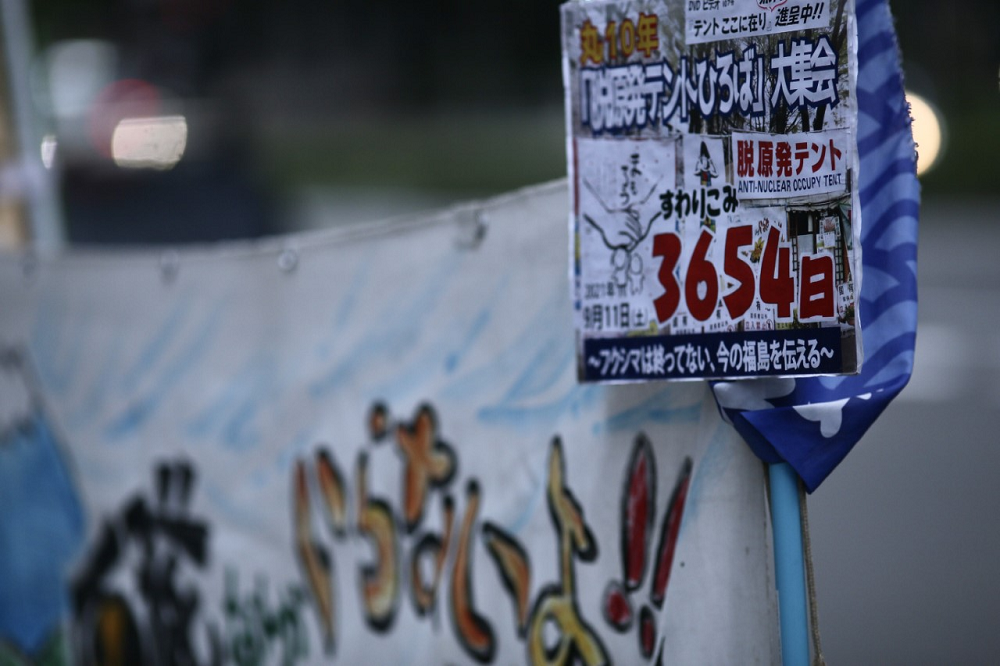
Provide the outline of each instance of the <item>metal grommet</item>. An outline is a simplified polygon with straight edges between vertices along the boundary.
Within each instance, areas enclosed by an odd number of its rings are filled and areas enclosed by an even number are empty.
[[[287,247],[279,254],[277,261],[279,269],[285,273],[289,273],[293,271],[297,268],[299,261],[299,253],[295,248]]]

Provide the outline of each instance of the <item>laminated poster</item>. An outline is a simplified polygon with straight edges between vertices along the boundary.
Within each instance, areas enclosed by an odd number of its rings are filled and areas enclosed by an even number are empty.
[[[571,263],[579,377],[585,381],[615,382],[648,380],[857,374],[861,365],[861,332],[854,299],[860,291],[861,263],[857,133],[857,44],[853,0],[646,0],[563,4],[563,60],[566,95],[570,187]]]

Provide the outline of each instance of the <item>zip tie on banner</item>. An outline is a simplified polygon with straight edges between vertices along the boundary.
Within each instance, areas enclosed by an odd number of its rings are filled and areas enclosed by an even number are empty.
[[[458,212],[459,224],[459,233],[456,243],[460,249],[475,250],[482,244],[487,232],[489,219],[487,213],[481,208]]]
[[[160,260],[160,272],[164,283],[169,284],[175,280],[179,272],[180,262],[180,256],[176,250],[170,249],[161,253]]]

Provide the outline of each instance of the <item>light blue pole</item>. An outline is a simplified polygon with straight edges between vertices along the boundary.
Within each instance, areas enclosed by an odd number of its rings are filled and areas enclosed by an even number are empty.
[[[32,103],[30,75],[35,54],[32,26],[26,0],[0,0],[0,48],[3,48],[7,67],[7,84],[10,95],[10,108],[17,131],[20,156],[18,163],[28,205],[32,247],[47,252],[60,249],[65,241],[56,177],[56,172],[43,166],[40,153],[41,136],[39,132]]]
[[[783,666],[809,666],[809,640],[800,509],[798,487],[798,478],[792,467],[788,463],[769,464],[769,477],[771,492],[771,505],[777,590],[778,595],[782,662]]]

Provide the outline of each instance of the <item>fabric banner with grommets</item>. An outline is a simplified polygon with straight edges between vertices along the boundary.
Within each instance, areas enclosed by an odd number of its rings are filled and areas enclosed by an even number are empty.
[[[302,663],[777,663],[777,627],[762,464],[721,416],[708,384],[584,385],[577,383],[571,302],[566,265],[567,186],[557,183],[411,220],[267,241],[158,252],[75,251],[55,258],[0,257],[0,664]]]

